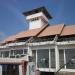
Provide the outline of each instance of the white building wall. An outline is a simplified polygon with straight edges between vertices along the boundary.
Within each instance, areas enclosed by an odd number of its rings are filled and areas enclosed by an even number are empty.
[[[41,17],[45,19],[47,22],[48,20],[48,19],[44,14],[43,12],[40,12],[35,14],[29,15],[26,17],[26,20],[30,20],[34,18],[39,17],[40,18]]]
[[[29,52],[31,52],[31,50],[37,50],[37,49],[51,49],[51,48],[55,48],[55,52],[56,54],[55,55],[56,56],[56,70],[53,71],[53,69],[51,69],[51,61],[49,60],[49,62],[50,64],[49,65],[50,70],[48,71],[47,69],[44,69],[44,68],[43,69],[40,69],[41,71],[47,71],[48,73],[49,71],[54,72],[59,69],[59,49],[63,49],[64,51],[65,49],[71,49],[71,48],[75,48],[75,44],[72,44],[72,45],[58,45],[58,46],[57,45],[52,45],[51,44],[50,45],[48,44],[48,45],[37,45],[37,46],[33,46],[31,47],[32,46],[28,47],[29,49],[28,50],[29,50]],[[21,65],[19,65],[19,75],[22,75],[22,66]],[[66,69],[66,67],[64,69],[61,69],[61,71],[69,71],[69,70],[74,72],[75,70],[74,69]],[[2,75],[2,66],[0,65],[0,75]],[[32,53],[30,53],[30,57]],[[36,60],[36,64],[37,64],[37,60]],[[36,55],[36,58],[37,58],[37,55]],[[64,55],[64,58],[65,58],[65,55]],[[36,68],[37,68],[37,65],[36,65]],[[22,47],[20,47],[21,49]],[[49,56],[51,55],[49,54]],[[29,71],[27,73],[29,73]],[[66,59],[64,60],[65,61]],[[65,54],[65,53],[64,53]],[[65,62],[66,63],[66,62]],[[28,75],[28,74],[27,75]]]
[[[48,23],[48,19],[44,14],[43,12],[38,12],[40,13],[31,14],[33,15],[29,15],[26,17],[26,21],[27,19],[29,23],[29,29],[33,29],[40,28],[47,23]],[[45,21],[45,22],[44,23],[44,21]]]
[[[29,29],[32,29],[41,28],[44,24],[40,18],[39,20],[31,21],[29,23]]]

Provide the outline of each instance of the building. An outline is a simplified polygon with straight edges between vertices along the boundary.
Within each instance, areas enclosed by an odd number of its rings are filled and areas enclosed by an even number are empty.
[[[15,35],[10,36],[4,40],[0,42],[0,75],[35,75],[37,73],[41,75],[52,75],[57,74],[62,75],[71,75],[69,74],[75,75],[75,25],[67,25],[63,24],[51,25],[48,23],[49,19],[52,19],[52,17],[48,12],[45,7],[39,7],[41,8],[34,9],[30,11],[24,12],[23,15],[25,15],[27,20],[29,23],[29,29],[27,31],[23,31]]]

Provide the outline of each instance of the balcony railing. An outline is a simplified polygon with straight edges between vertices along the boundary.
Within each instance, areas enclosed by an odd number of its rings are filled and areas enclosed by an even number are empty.
[[[75,39],[75,37],[60,37],[59,39],[58,37],[58,42],[65,41],[74,41]]]

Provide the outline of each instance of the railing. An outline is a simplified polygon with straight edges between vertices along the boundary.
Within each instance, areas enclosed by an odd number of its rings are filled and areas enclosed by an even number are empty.
[[[42,42],[49,41],[53,41],[54,38],[36,38],[31,42],[35,43],[33,42]]]
[[[73,56],[67,63],[62,65],[55,73],[55,75],[57,75],[62,68],[67,65],[71,62],[72,62],[72,59],[75,58],[75,56]]]
[[[14,46],[23,45],[25,44],[25,42],[21,42],[15,43],[17,42],[13,43],[10,43],[3,46],[0,46],[0,48],[6,48],[10,46]]]
[[[71,41],[75,40],[75,37],[62,37],[64,38],[60,38],[59,37],[58,42],[63,41]]]

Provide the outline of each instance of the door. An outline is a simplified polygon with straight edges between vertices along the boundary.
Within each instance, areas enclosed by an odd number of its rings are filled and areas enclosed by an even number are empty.
[[[18,65],[10,64],[5,64],[3,65],[2,66],[2,75],[19,75],[19,69]]]
[[[35,75],[35,66],[34,62],[29,62],[27,65],[27,70],[26,75]]]

